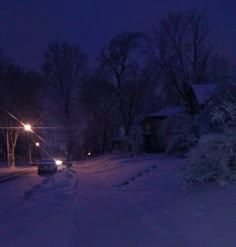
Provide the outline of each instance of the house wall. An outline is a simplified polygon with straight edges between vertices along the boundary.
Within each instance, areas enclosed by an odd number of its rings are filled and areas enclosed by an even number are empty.
[[[129,150],[129,141],[126,139],[121,139],[119,140],[114,140],[112,143],[112,148],[113,152],[128,152]]]
[[[165,118],[164,117],[161,117],[157,118],[149,118],[145,119],[142,123],[143,135],[143,146],[144,152],[160,152],[164,151],[163,146],[163,140],[162,136],[159,132],[159,130]]]

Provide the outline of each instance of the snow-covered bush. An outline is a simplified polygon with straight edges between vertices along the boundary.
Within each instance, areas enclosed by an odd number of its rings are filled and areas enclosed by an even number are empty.
[[[202,135],[196,147],[192,149],[188,155],[184,169],[180,175],[181,180],[186,184],[189,183],[199,183],[213,181],[223,183],[236,181],[236,92],[236,84],[230,84],[222,94],[222,90],[219,96],[215,102],[211,115],[212,122],[219,126],[218,132],[204,135]]]
[[[214,104],[213,110],[211,114],[212,118],[212,121],[220,126],[222,130],[230,128],[234,126],[236,126],[236,83],[230,83],[226,88],[222,88],[223,93],[220,93],[217,101],[212,103]]]
[[[167,144],[165,150],[166,153],[171,154],[181,155],[187,152],[194,145],[195,145],[198,139],[198,126],[195,118],[187,114],[182,113],[184,114],[179,114],[175,116],[169,117],[163,124],[163,129],[165,134],[166,132],[166,136]]]
[[[191,150],[188,154],[185,165],[183,170],[180,174],[181,181],[185,184],[202,183],[214,181],[219,183],[236,180],[236,134],[235,129],[224,133],[214,134],[210,134],[202,136],[199,141],[196,147]]]

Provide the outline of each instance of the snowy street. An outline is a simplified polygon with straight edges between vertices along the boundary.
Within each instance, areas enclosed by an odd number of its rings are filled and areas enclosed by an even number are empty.
[[[205,0],[199,1],[144,1],[126,0],[120,1],[0,0],[0,247],[236,247],[236,44],[236,0],[220,1]]]
[[[35,174],[25,176],[0,185],[0,246],[9,247],[25,246],[29,247],[38,246],[62,247],[66,246],[97,247],[174,247],[178,246],[185,247],[220,247],[224,246],[231,247],[236,246],[236,217],[231,217],[235,214],[236,200],[236,186],[232,185],[223,187],[215,185],[201,185],[183,190],[177,180],[176,174],[184,160],[158,155],[142,155],[132,158],[128,156],[103,156],[74,164],[71,170],[60,170],[54,175],[39,176]]]
[[[0,183],[3,183],[8,181],[19,177],[24,175],[32,173],[36,173],[37,172],[37,168],[36,166],[34,167],[29,167],[17,168],[19,167],[11,168],[1,168],[0,171]]]

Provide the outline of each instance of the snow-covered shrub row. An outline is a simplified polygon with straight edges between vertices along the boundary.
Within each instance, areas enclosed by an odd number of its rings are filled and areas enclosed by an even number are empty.
[[[225,91],[221,93],[216,102],[211,113],[212,122],[218,124],[219,127],[218,132],[202,135],[196,147],[191,150],[188,155],[186,160],[186,164],[183,171],[181,172],[180,177],[184,184],[193,183],[200,183],[213,181],[221,183],[236,181],[236,93],[236,84],[231,84]],[[222,101],[219,101],[220,97]]]

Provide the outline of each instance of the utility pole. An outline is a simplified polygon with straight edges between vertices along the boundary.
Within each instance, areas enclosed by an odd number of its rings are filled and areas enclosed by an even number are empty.
[[[10,130],[6,129],[6,135],[7,149],[7,162],[9,168],[11,166],[10,155],[9,139],[9,131]]]

